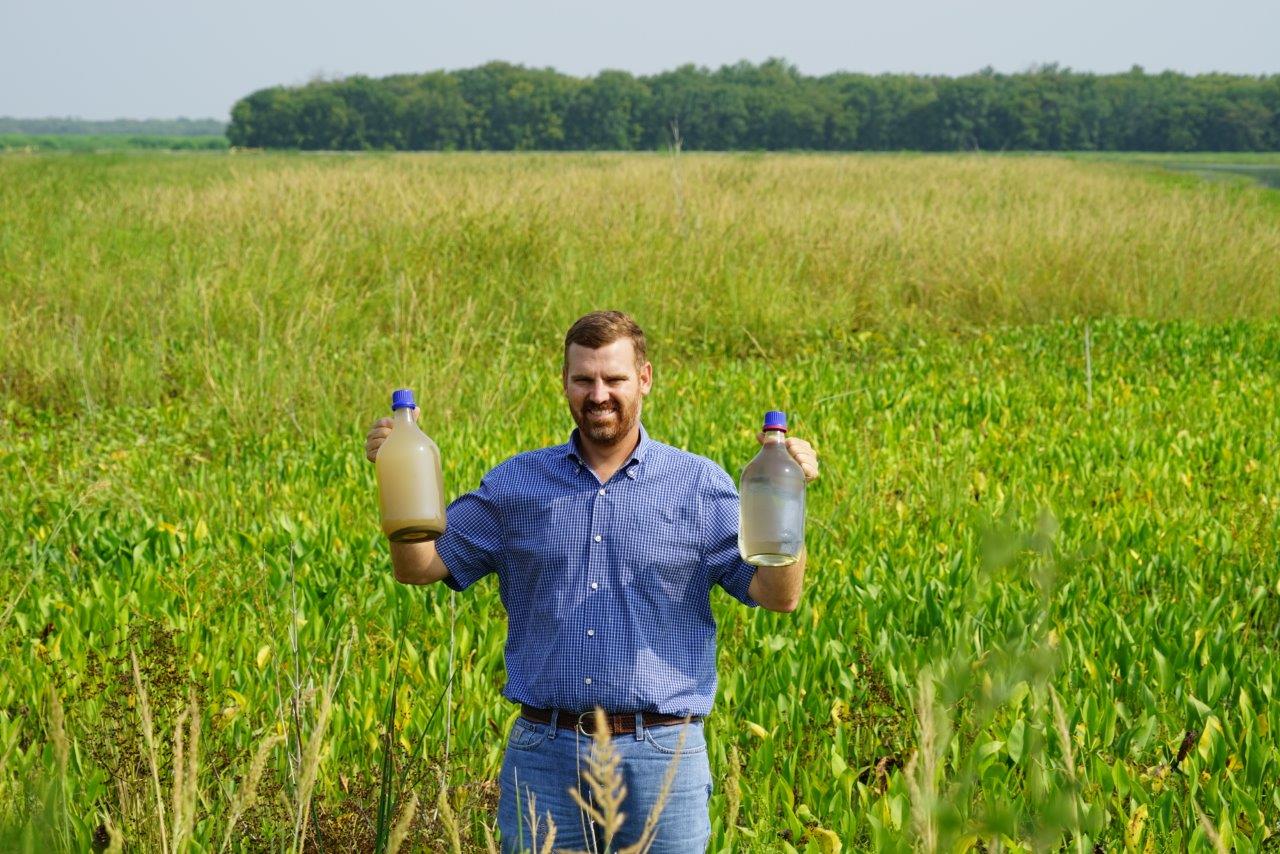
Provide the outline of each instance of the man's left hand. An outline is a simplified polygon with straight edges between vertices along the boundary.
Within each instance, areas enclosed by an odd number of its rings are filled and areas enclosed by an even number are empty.
[[[786,448],[790,454],[800,466],[804,474],[806,483],[811,483],[819,477],[819,464],[816,450],[808,441],[795,437],[787,437],[785,441]],[[765,435],[760,432],[758,438],[762,443]]]

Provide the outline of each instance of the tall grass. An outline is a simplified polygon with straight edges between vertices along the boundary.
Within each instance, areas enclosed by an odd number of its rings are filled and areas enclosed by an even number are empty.
[[[448,412],[459,403],[468,369],[482,358],[509,373],[522,373],[553,331],[594,307],[624,304],[644,319],[665,359],[748,355],[753,337],[777,356],[847,345],[862,330],[901,327],[975,328],[1095,315],[1216,320],[1272,316],[1280,312],[1280,236],[1265,191],[1144,177],[1130,168],[1045,158],[902,156],[696,156],[682,153],[677,190],[662,156],[521,156],[256,157],[244,159],[24,158],[0,160],[0,390],[32,405],[90,408],[103,404],[152,404],[187,393],[245,421],[271,412],[307,423],[378,404],[389,374],[416,378]]]

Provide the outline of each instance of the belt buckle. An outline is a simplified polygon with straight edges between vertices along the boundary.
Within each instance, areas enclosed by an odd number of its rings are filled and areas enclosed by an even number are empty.
[[[578,733],[584,736],[592,736],[593,732],[588,732],[583,726],[583,720],[589,716],[594,718],[595,712],[594,710],[580,713],[577,717],[576,726]]]

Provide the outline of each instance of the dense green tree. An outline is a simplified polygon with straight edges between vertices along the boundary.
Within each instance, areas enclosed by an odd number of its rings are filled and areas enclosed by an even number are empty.
[[[1280,147],[1280,76],[1149,74],[1137,65],[1124,74],[1094,75],[1048,65],[1010,76],[988,68],[963,77],[839,74],[808,78],[780,58],[758,64],[743,62],[713,70],[689,64],[644,78],[613,70],[586,79],[500,62],[465,70],[373,79],[360,77],[259,90],[236,103],[226,135],[233,145],[309,149],[483,149],[502,150],[663,149],[679,138],[684,148],[708,150],[1149,150],[1153,151],[1274,150]]]
[[[589,80],[576,92],[569,105],[565,121],[566,147],[576,149],[599,150],[631,150],[642,146],[645,118],[649,110],[652,96],[649,88],[626,71],[605,71]]]

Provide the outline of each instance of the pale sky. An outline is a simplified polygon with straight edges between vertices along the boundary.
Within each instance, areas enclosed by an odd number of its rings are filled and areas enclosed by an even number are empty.
[[[357,3],[334,0],[0,0],[0,115],[23,117],[76,116],[88,119],[202,117],[225,119],[237,98],[269,85],[301,83],[317,75],[371,75],[464,68],[497,59],[587,76],[610,67],[645,75],[689,62],[708,66],[780,56],[810,75],[836,71],[965,74],[989,65],[1009,73],[1052,61],[1079,71],[1116,72],[1138,63],[1148,70],[1280,74],[1280,3],[1275,0],[996,0],[885,2],[821,0],[551,0],[519,2],[512,0],[363,0]]]

